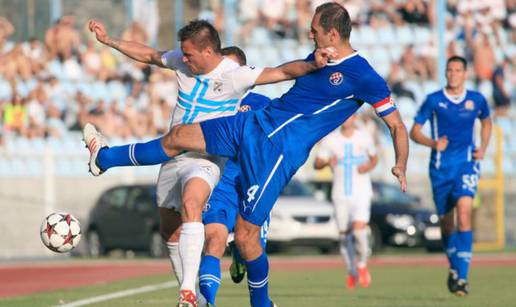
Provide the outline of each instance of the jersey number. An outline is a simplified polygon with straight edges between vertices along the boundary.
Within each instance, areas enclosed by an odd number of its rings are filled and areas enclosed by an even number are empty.
[[[259,186],[258,185],[254,185],[250,187],[247,192],[247,197],[248,195],[247,201],[248,203],[252,202],[255,198],[255,194],[256,194],[259,188]]]

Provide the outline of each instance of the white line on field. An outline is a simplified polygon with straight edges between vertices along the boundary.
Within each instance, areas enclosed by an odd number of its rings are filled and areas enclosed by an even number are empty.
[[[163,283],[151,285],[119,291],[103,295],[88,298],[64,304],[56,305],[53,307],[72,307],[83,306],[101,302],[118,298],[149,292],[170,288],[177,287],[179,282],[175,281],[172,281]],[[220,278],[225,279],[230,276],[228,273],[224,273]]]

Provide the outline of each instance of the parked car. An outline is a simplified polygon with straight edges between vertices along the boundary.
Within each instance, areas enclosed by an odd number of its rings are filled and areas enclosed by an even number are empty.
[[[334,217],[332,204],[325,200],[321,200],[324,196],[316,198],[314,194],[314,190],[309,185],[293,179],[285,188],[271,212],[271,218],[267,240],[268,251],[272,252],[295,246],[305,246],[318,248],[322,253],[326,253],[336,248],[338,240],[338,231]]]
[[[105,191],[100,197],[90,214],[86,235],[88,255],[97,256],[105,254],[108,250],[119,249],[139,251],[147,251],[151,257],[160,257],[165,255],[165,249],[159,231],[159,215],[156,203],[156,189],[155,185],[134,185],[130,186],[118,186]]]
[[[156,185],[130,185],[111,188],[102,194],[90,214],[89,223],[86,230],[86,236],[88,253],[93,256],[104,255],[108,250],[119,249],[145,251],[154,257],[161,257],[167,253],[159,233],[159,217],[156,201]],[[275,251],[294,246],[302,246],[315,247],[325,254],[337,247],[338,233],[331,203],[316,196],[310,185],[293,179],[282,193],[272,211],[268,237],[268,251]],[[374,181],[373,186],[374,192],[370,224],[371,232],[371,243],[373,250],[380,250],[384,245],[399,246],[424,246],[430,250],[441,249],[440,232],[437,215],[431,210],[423,208],[419,198],[410,194],[401,192],[398,186]]]
[[[441,233],[438,217],[434,210],[424,208],[422,203],[419,197],[406,193],[401,192],[399,186],[378,182],[373,182],[373,198],[372,202],[370,226],[372,235],[372,244],[373,250],[380,250],[384,245],[413,247],[420,246],[426,247],[428,251],[441,250]]]

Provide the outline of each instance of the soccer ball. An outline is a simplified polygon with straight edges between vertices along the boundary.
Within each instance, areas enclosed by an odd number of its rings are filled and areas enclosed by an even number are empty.
[[[40,236],[43,243],[46,247],[55,252],[62,253],[69,252],[79,244],[81,237],[81,230],[79,221],[69,213],[61,212],[53,213],[47,216],[42,222],[40,230]]]

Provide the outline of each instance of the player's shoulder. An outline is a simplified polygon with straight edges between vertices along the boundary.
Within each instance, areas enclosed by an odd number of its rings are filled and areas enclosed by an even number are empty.
[[[466,99],[471,99],[477,101],[481,100],[482,101],[486,100],[483,94],[479,92],[474,90],[469,90],[469,88],[466,92]]]
[[[439,89],[439,90],[427,94],[425,101],[427,103],[436,103],[445,99],[446,99],[446,97],[443,91],[443,89]]]

